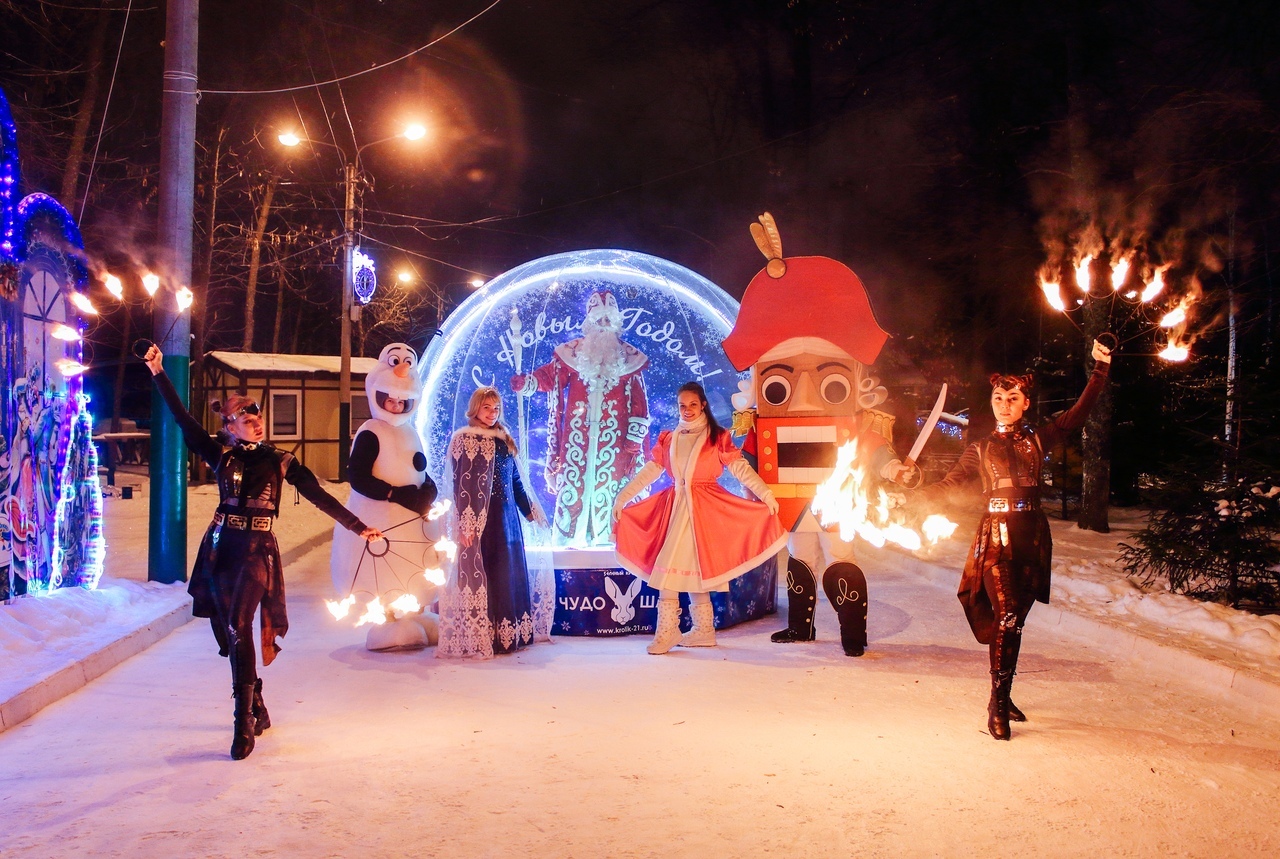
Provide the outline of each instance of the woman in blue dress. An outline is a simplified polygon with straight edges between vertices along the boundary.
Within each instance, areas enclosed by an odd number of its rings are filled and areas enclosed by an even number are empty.
[[[546,527],[546,518],[536,501],[527,492],[517,462],[518,446],[501,421],[501,396],[495,387],[481,387],[472,394],[467,411],[468,425],[457,431],[451,439],[448,454],[454,510],[453,535],[460,552],[440,597],[440,634],[437,656],[486,658],[513,651],[549,636],[550,614],[553,607],[553,582],[529,568],[521,519]]]

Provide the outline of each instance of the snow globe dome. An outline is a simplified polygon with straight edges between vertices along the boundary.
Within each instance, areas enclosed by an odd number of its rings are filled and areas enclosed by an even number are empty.
[[[673,262],[638,252],[602,249],[563,253],[527,262],[491,280],[454,310],[424,355],[424,403],[418,417],[431,473],[443,475],[447,444],[453,432],[466,424],[468,399],[479,386],[494,385],[502,395],[502,419],[521,445],[520,460],[541,503],[550,516],[556,504],[555,476],[547,465],[558,456],[547,440],[557,434],[556,407],[571,408],[555,391],[526,389],[525,397],[513,391],[513,377],[532,374],[581,337],[589,303],[602,304],[601,292],[611,294],[621,342],[645,358],[639,395],[646,397],[649,423],[643,446],[646,452],[661,429],[674,427],[677,421],[676,390],[690,379],[703,383],[712,412],[727,427],[740,376],[725,356],[721,344],[732,328],[739,304],[711,281]],[[616,443],[616,439],[601,437],[596,444]],[[623,419],[620,434],[629,431]]]

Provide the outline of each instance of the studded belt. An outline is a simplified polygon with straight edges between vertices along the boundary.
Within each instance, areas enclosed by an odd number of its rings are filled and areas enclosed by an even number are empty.
[[[246,516],[216,512],[213,518],[213,524],[220,527],[224,526],[237,530],[247,530],[267,532],[272,531],[273,523],[273,517],[267,516]]]
[[[1030,498],[1015,498],[993,497],[988,499],[988,513],[1024,512],[1038,510],[1040,507],[1038,499]]]

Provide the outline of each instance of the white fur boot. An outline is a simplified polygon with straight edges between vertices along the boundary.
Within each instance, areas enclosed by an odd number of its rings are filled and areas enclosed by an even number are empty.
[[[709,602],[693,602],[690,607],[692,622],[692,629],[683,635],[679,643],[684,647],[711,647],[716,646],[713,605]]]
[[[658,600],[656,629],[654,640],[647,648],[648,653],[654,655],[664,654],[681,641],[681,634],[679,629],[680,613],[680,604],[678,599],[667,599],[663,598]]]

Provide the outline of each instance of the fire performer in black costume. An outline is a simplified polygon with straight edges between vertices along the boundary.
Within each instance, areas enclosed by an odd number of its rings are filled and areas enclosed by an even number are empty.
[[[253,616],[261,605],[262,665],[270,664],[280,649],[275,639],[286,634],[288,626],[281,559],[272,527],[279,510],[282,480],[294,485],[303,496],[351,531],[368,540],[383,539],[380,531],[369,527],[322,488],[313,473],[292,456],[262,442],[265,434],[257,403],[247,396],[233,395],[224,403],[210,403],[222,420],[230,446],[209,435],[187,411],[163,368],[161,350],[152,344],[143,358],[178,425],[188,448],[201,457],[216,474],[221,500],[198,551],[189,586],[195,616],[209,618],[221,655],[230,658],[234,692],[234,735],[230,756],[239,761],[253,752],[255,737],[271,726],[262,695],[262,682],[257,673],[252,627]]]
[[[1036,429],[1023,422],[1023,414],[1030,404],[1031,376],[992,375],[991,405],[998,425],[988,437],[969,445],[946,477],[924,490],[926,497],[935,498],[944,491],[981,478],[988,508],[981,520],[961,578],[958,595],[977,641],[989,645],[992,688],[988,709],[988,728],[993,739],[1010,740],[1009,721],[1026,721],[1026,717],[1009,698],[1025,621],[1035,601],[1049,602],[1052,547],[1050,527],[1040,505],[1041,463],[1050,449],[1083,424],[1107,382],[1111,351],[1095,341],[1093,347],[1094,369],[1084,392],[1070,409]]]

